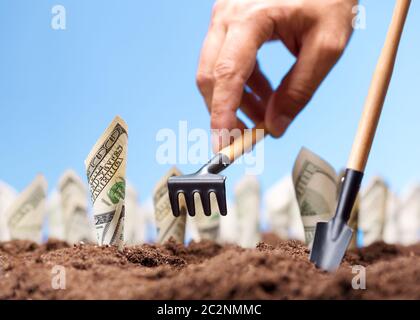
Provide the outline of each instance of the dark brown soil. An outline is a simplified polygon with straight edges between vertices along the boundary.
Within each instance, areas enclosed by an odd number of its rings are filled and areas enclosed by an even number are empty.
[[[170,242],[162,246],[148,245],[129,247],[120,252],[114,247],[100,247],[92,245],[78,245],[70,247],[64,243],[52,240],[42,246],[26,241],[14,241],[0,244],[0,299],[420,299],[420,245],[405,247],[377,243],[363,249],[349,252],[337,274],[327,274],[315,268],[308,260],[308,251],[302,243],[295,241],[282,241],[269,234],[263,239],[271,244],[261,243],[254,249],[244,249],[231,245],[223,246],[210,242],[192,243],[187,247]],[[366,290],[356,290],[352,288],[352,265],[362,265],[366,267]],[[52,286],[52,268],[57,265],[63,266],[65,270],[66,290],[54,290]]]

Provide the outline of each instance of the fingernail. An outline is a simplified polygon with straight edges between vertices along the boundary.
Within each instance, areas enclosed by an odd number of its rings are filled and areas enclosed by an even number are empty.
[[[283,115],[281,115],[271,121],[270,132],[273,136],[277,137],[281,137],[285,132],[290,124],[292,120],[288,117]]]

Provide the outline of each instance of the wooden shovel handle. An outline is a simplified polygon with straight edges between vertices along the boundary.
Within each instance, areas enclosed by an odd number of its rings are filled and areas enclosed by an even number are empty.
[[[268,133],[263,122],[261,122],[255,126],[252,130],[245,130],[242,136],[236,138],[232,144],[224,148],[219,152],[229,157],[231,163],[233,162],[242,155],[246,152],[250,151],[254,145],[263,139]]]
[[[383,105],[392,74],[399,43],[410,4],[411,0],[397,0],[394,10],[393,15],[386,38],[385,43],[380,56],[374,73],[369,91],[365,103],[364,109],[353,145],[348,164],[348,168],[358,171],[363,172],[365,168]]]

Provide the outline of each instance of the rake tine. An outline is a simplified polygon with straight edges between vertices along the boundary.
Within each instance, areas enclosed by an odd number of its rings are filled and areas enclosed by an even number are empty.
[[[225,190],[218,190],[218,192],[215,192],[217,202],[219,209],[221,215],[225,216],[227,215],[227,211],[226,200]]]
[[[201,194],[200,192],[201,201],[204,213],[206,216],[210,216],[211,214],[210,194],[211,193],[207,193]]]
[[[212,199],[209,194],[214,191],[219,209],[221,215],[227,215],[225,184],[226,177],[220,174],[224,170],[232,163],[246,152],[252,148],[255,144],[263,139],[268,132],[263,121],[254,127],[251,131],[247,131],[232,143],[221,150],[197,171],[191,174],[174,176],[168,179],[169,191],[171,193],[181,191],[184,193],[188,212],[190,216],[194,216],[196,213],[194,202],[194,193],[198,192],[206,194],[204,196],[200,193],[202,208],[206,216],[211,215],[212,207]],[[179,215],[179,210],[174,210],[174,214]],[[265,134],[260,134],[261,130]]]
[[[183,193],[181,192],[169,192],[170,203],[172,208],[173,214],[175,217],[179,217],[180,216],[179,199],[179,194]]]
[[[188,212],[190,216],[195,216],[196,213],[195,208],[194,194],[195,192],[190,193],[192,194],[185,194],[185,200]]]

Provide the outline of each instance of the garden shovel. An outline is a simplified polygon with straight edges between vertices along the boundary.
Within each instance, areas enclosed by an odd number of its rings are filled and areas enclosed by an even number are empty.
[[[244,153],[250,151],[255,144],[264,138],[267,133],[264,126],[264,123],[260,123],[251,130],[245,130],[243,135],[235,139],[233,143],[220,151],[206,164],[199,170],[196,173],[187,175],[170,177],[168,183],[169,196],[173,214],[176,217],[180,215],[179,198],[183,194],[189,215],[195,216],[195,195],[199,195],[205,215],[211,216],[211,194],[215,195],[221,216],[227,214],[225,183],[226,177],[219,174]]]
[[[391,77],[399,43],[408,11],[411,0],[397,0],[388,33],[371,84],[365,104],[364,109],[352,149],[345,175],[342,181],[342,186],[335,215],[329,222],[319,222],[317,225],[313,245],[310,256],[310,260],[318,267],[324,270],[332,272],[338,268],[348,246],[352,236],[352,230],[347,224],[355,200],[358,193],[369,154],[372,144]]]

